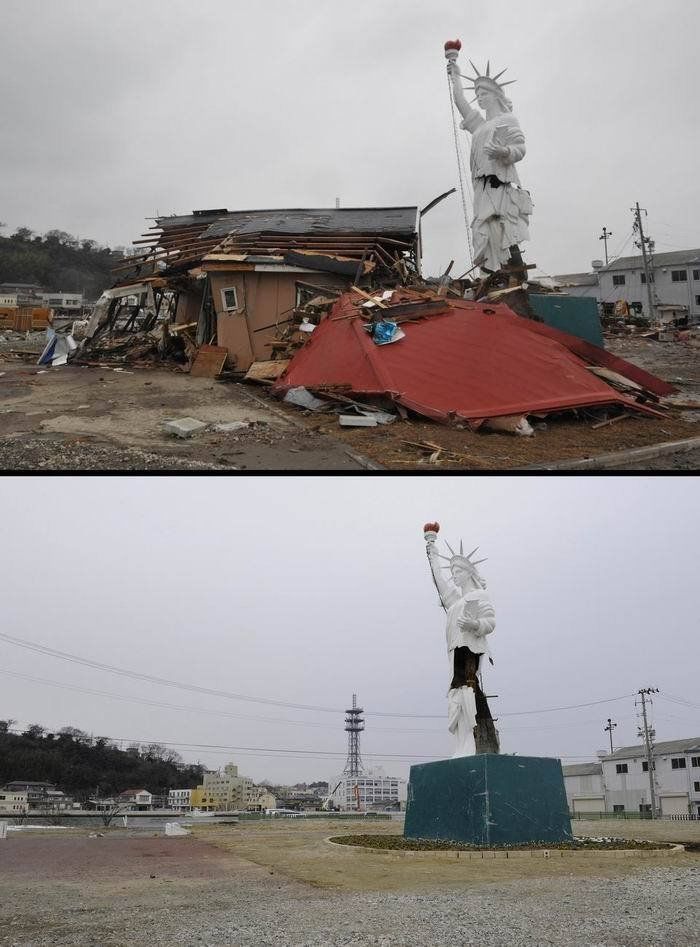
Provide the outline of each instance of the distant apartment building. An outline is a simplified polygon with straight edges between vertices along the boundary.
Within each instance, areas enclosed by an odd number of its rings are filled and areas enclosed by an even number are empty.
[[[212,771],[205,773],[202,784],[192,791],[191,798],[191,807],[205,811],[223,811],[242,810],[248,807],[254,783],[249,778],[238,775],[238,766],[232,763],[226,765],[223,771]]]
[[[9,816],[19,816],[25,814],[29,810],[27,792],[12,792],[2,787],[0,790],[0,817]]]
[[[650,278],[654,302],[657,309],[677,312],[684,310],[690,324],[700,323],[700,249],[685,250],[654,254],[651,263]],[[618,300],[626,302],[649,318],[648,290],[642,255],[618,258],[598,271],[601,299],[604,306],[613,307]]]
[[[613,754],[600,754],[599,762],[563,767],[565,785],[570,811],[577,813],[618,812],[646,813],[651,811],[651,793],[648,762],[644,746],[640,744],[617,749]],[[662,816],[700,816],[700,737],[656,743],[653,752],[653,774],[657,811]]]
[[[192,806],[191,799],[192,793],[192,789],[171,789],[168,793],[167,803],[169,808],[185,811],[189,811]]]

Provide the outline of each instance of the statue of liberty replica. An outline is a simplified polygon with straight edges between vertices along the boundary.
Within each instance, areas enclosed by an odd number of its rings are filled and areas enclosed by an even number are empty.
[[[560,759],[499,753],[499,739],[481,683],[482,664],[490,658],[488,639],[495,629],[495,612],[478,567],[485,560],[475,560],[477,549],[465,556],[461,542],[458,554],[448,545],[449,555],[442,555],[437,549],[438,523],[429,523],[423,528],[429,565],[446,617],[446,635],[449,660],[448,725],[457,742],[452,758],[411,765],[404,830],[405,839],[462,842],[485,848],[570,841],[572,834]]]
[[[448,695],[448,729],[456,738],[455,758],[499,752],[499,739],[481,683],[482,661],[487,658],[492,663],[487,637],[495,630],[495,611],[486,589],[486,585],[477,568],[484,560],[472,561],[479,547],[465,556],[462,542],[457,555],[447,543],[450,555],[445,557],[439,553],[436,542],[440,524],[432,523],[424,527],[427,554],[434,582],[443,608],[447,616],[446,633],[450,680]]]
[[[445,53],[454,104],[462,117],[461,128],[471,134],[470,166],[473,191],[474,217],[470,227],[473,246],[473,263],[487,273],[494,274],[504,269],[514,274],[519,272],[523,280],[526,276],[519,244],[529,240],[529,220],[533,207],[529,192],[521,187],[516,166],[526,155],[525,138],[517,118],[513,113],[513,104],[504,91],[513,81],[499,82],[506,69],[491,77],[490,62],[483,75],[470,61],[475,76],[463,76],[457,61],[461,45],[459,39],[445,43]],[[463,78],[472,84],[465,88],[476,95],[471,103],[466,99]],[[471,108],[475,102],[479,109]]]

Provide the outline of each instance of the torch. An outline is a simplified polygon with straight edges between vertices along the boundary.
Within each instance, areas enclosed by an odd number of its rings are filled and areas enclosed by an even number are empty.
[[[437,539],[440,528],[439,524],[435,522],[436,523],[429,523],[424,525],[424,536],[426,543],[434,543]]]
[[[456,63],[462,46],[461,42],[458,38],[454,40],[449,40],[444,44],[445,56],[449,63]]]

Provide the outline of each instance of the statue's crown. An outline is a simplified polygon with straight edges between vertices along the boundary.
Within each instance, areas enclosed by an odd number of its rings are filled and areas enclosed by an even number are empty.
[[[460,549],[458,554],[454,552],[450,544],[445,542],[451,554],[449,557],[440,555],[440,558],[444,559],[448,564],[442,568],[450,569],[455,565],[459,565],[468,570],[478,578],[481,579],[477,567],[480,564],[487,561],[487,559],[473,561],[472,558],[477,552],[480,547],[477,547],[465,557],[463,547],[463,543],[460,539]]]
[[[482,74],[472,61],[468,60],[474,71],[475,76],[462,76],[473,84],[465,88],[471,91],[477,91],[477,85],[485,86],[495,91],[502,91],[507,86],[515,83],[518,80],[512,80],[505,82],[499,82],[500,77],[507,71],[507,67],[502,70],[496,75],[492,77],[490,73],[490,61],[487,62],[486,71]]]

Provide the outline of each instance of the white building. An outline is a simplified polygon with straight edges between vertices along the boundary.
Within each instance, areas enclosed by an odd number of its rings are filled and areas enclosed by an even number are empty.
[[[654,747],[654,777],[657,808],[661,815],[700,815],[700,737],[657,743]],[[644,747],[640,745],[621,748],[602,760],[604,782],[606,787],[606,800],[610,811],[650,811],[651,802],[648,766]]]
[[[29,811],[27,791],[21,792],[22,791],[12,792],[5,789],[0,789],[0,816],[8,816],[6,815],[19,816]]]
[[[387,809],[404,809],[407,797],[407,783],[404,779],[386,776],[381,767],[356,776],[338,775],[328,783],[332,793],[330,800],[334,807],[344,811],[379,811]]]
[[[700,323],[700,249],[688,250],[654,254],[651,276],[655,305],[666,306],[684,310],[691,324]],[[648,293],[642,255],[631,257],[621,257],[599,270],[600,297],[604,305],[612,306],[619,300],[626,301],[631,307],[639,310],[649,319]]]
[[[578,273],[558,275],[554,276],[554,281],[557,287],[568,295],[578,297],[594,298],[597,302],[601,302],[601,295],[598,275],[595,268],[600,261],[593,261],[594,271],[589,273]]]
[[[44,305],[49,308],[74,311],[83,309],[83,293],[70,293],[59,291],[50,293],[44,292],[40,294]]]
[[[639,744],[618,749],[612,754],[601,754],[600,762],[563,767],[567,797],[571,812],[631,812],[638,813],[651,811],[651,794],[647,758],[644,746]],[[656,743],[654,747],[654,784],[658,814],[664,816],[700,816],[700,737]]]
[[[564,781],[569,811],[573,813],[594,813],[606,811],[606,802],[602,771],[602,764],[593,762],[563,766]]]
[[[189,811],[191,808],[191,789],[171,789],[168,793],[168,807],[174,809],[185,811]]]

